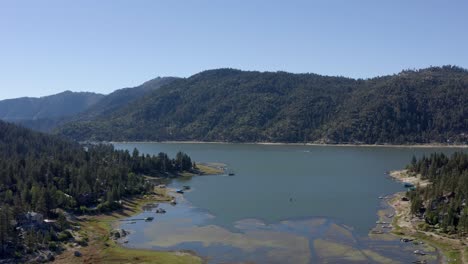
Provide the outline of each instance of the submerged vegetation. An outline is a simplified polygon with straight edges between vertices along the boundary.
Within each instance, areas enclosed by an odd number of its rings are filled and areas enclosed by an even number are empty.
[[[156,156],[142,155],[135,149],[132,154],[127,151],[116,150],[110,145],[89,145],[84,147],[76,143],[70,142],[57,137],[35,132],[0,121],[0,182],[0,258],[13,257],[20,258],[26,254],[31,254],[39,250],[59,251],[61,243],[72,239],[69,229],[71,214],[97,213],[120,209],[121,199],[133,195],[151,193],[154,185],[145,176],[170,177],[184,171],[192,171],[192,162],[189,156],[181,152],[172,160],[164,153],[160,153]],[[84,238],[76,242],[86,245],[88,240]]]

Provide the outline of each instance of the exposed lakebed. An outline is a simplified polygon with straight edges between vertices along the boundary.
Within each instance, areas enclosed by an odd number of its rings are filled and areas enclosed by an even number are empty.
[[[422,249],[430,255],[423,258],[430,262],[436,262],[438,252],[432,252],[427,246],[401,242],[397,239],[384,235],[367,235],[378,219],[377,212],[383,206],[378,197],[404,190],[401,184],[393,181],[383,174],[387,171],[402,168],[409,162],[413,154],[419,156],[437,151],[449,154],[457,149],[427,148],[350,147],[326,146],[222,144],[153,143],[118,143],[115,147],[132,150],[135,146],[143,153],[154,154],[165,152],[173,156],[179,150],[186,152],[197,162],[217,162],[227,164],[228,168],[235,172],[235,176],[212,176],[194,177],[189,180],[174,180],[168,186],[177,189],[190,184],[191,190],[182,195],[177,194],[178,205],[158,204],[168,213],[156,215],[155,208],[148,207],[142,214],[131,218],[155,217],[154,222],[123,222],[121,227],[130,231],[125,246],[158,250],[191,250],[208,259],[210,263],[237,262],[274,263],[315,263],[319,262],[336,263],[350,262],[365,263],[409,263],[422,258],[411,253],[417,249]]]

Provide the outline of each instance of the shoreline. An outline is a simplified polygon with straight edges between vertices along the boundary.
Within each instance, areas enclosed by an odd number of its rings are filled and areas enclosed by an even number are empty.
[[[80,237],[86,237],[88,246],[74,246],[73,243],[69,243],[61,254],[56,256],[54,263],[106,263],[110,262],[125,263],[157,263],[180,264],[184,263],[195,264],[205,263],[205,260],[194,252],[188,251],[162,251],[143,249],[126,248],[119,240],[111,238],[111,232],[119,228],[119,221],[143,212],[143,205],[154,203],[169,203],[175,199],[170,192],[175,191],[168,188],[155,187],[153,193],[149,195],[138,195],[128,198],[123,199],[122,208],[118,210],[106,213],[102,213],[95,215],[85,215],[77,217],[76,224],[79,224],[80,230],[74,234]],[[198,174],[194,173],[181,174],[180,177],[191,177],[201,175],[217,175],[220,170],[216,167],[212,167],[210,163],[204,163],[198,167]],[[82,256],[78,257],[73,256],[75,251],[79,251]]]
[[[468,144],[444,144],[440,143],[418,144],[356,144],[352,143],[348,144],[344,143],[337,144],[317,143],[298,143],[276,142],[232,142],[210,141],[110,141],[107,143],[116,144],[151,144],[155,143],[168,144],[219,144],[232,145],[236,144],[245,145],[260,145],[283,146],[306,146],[329,147],[377,147],[400,148],[461,148],[463,149],[468,148]]]
[[[411,202],[402,200],[406,195],[405,190],[391,195],[390,199],[386,200],[386,204],[395,212],[390,224],[392,228],[390,233],[403,239],[409,237],[413,239],[423,241],[441,252],[443,257],[442,263],[453,263],[460,264],[467,263],[468,259],[468,252],[466,244],[468,241],[464,241],[461,239],[456,239],[448,237],[447,235],[433,232],[420,230],[417,226],[425,221],[410,214]],[[396,171],[391,171],[388,176],[395,180],[404,183],[410,183],[414,185],[419,185],[422,189],[431,183],[429,181],[421,179],[421,175],[412,176],[407,174],[407,170],[398,170]]]
[[[422,238],[414,236],[415,239],[414,242],[419,241],[424,241],[428,243],[415,244],[412,246],[419,245],[418,249],[428,253],[437,251],[437,263],[460,263],[458,262],[451,262],[443,261],[445,256],[445,251],[439,247],[434,245],[427,239]],[[405,238],[413,237],[412,235],[396,234],[392,228],[389,232],[384,234],[389,236],[387,238],[383,237],[380,237],[377,239],[386,240],[390,237],[391,240],[395,240],[400,237]],[[167,187],[163,190],[167,191],[167,195],[173,199],[177,193],[175,193],[177,189]],[[127,248],[124,243],[125,239],[123,238],[114,241],[119,244],[119,246],[125,249],[133,249],[131,248]],[[426,261],[424,260],[430,261],[432,255],[426,255],[428,256],[422,256],[418,261]],[[183,252],[192,254],[193,256],[202,257],[198,255],[197,256],[197,252],[187,251],[181,251]],[[394,195],[390,195],[387,197],[392,197],[392,201],[397,194],[404,194],[404,192],[400,192]],[[367,236],[372,239],[374,237],[370,232]],[[120,224],[116,222],[117,226],[112,226],[119,228]],[[172,252],[170,251],[159,251],[162,252]],[[389,205],[387,200],[385,200],[387,205]],[[150,201],[144,204],[152,203]],[[202,258],[203,261],[207,259]],[[435,261],[435,258],[431,259]],[[412,262],[415,263],[419,263],[419,262]],[[379,216],[379,220],[381,219]],[[390,208],[394,209],[393,207]],[[427,262],[420,262],[423,263]]]
[[[113,212],[95,215],[79,217],[79,221],[83,231],[90,239],[88,247],[69,247],[61,254],[57,256],[55,263],[93,263],[119,261],[141,262],[150,263],[155,261],[159,263],[204,263],[205,259],[199,256],[196,252],[186,251],[157,251],[153,250],[128,248],[119,240],[115,240],[111,238],[110,232],[116,229],[120,229],[118,221],[143,212],[142,206],[151,203],[162,203],[172,201],[171,189],[167,188],[161,189],[155,187],[155,194],[137,196],[124,200],[124,208]],[[398,192],[385,198],[385,204],[394,210],[395,214],[394,219],[387,220],[392,227],[386,235],[404,238],[412,238],[416,241],[425,241],[425,248],[429,245],[439,251],[439,256],[444,259],[439,259],[440,263],[464,263],[468,256],[468,251],[464,252],[463,245],[456,245],[457,241],[452,241],[455,239],[447,238],[440,239],[440,235],[433,233],[425,232],[423,233],[414,226],[411,221],[404,221],[406,216],[409,212],[409,206],[404,207],[396,204],[401,203],[401,199],[405,194],[405,192]],[[389,176],[395,180],[403,182],[409,182],[426,186],[427,183],[416,177],[406,177],[405,170],[392,171]],[[82,257],[74,257],[73,252],[78,249],[84,253]],[[453,254],[453,246],[457,246],[457,254]],[[379,215],[379,221],[383,220]],[[455,261],[453,256],[457,256]]]
[[[114,262],[119,263],[160,263],[177,264],[182,263],[199,264],[204,263],[204,260],[194,252],[180,251],[158,251],[154,250],[126,248],[118,241],[111,237],[111,232],[116,229],[116,225],[121,220],[142,212],[142,208],[145,204],[157,202],[165,202],[146,196],[136,196],[123,200],[123,208],[113,212],[81,216],[77,218],[81,228],[78,234],[84,236],[88,239],[86,246],[67,246],[63,252],[55,258],[54,263],[64,264],[73,263],[110,263]],[[74,251],[79,251],[81,255],[79,258],[74,256]]]

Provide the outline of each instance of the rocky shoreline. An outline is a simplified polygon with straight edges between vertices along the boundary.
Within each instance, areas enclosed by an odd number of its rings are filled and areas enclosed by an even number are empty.
[[[402,191],[386,197],[381,197],[385,202],[388,211],[392,212],[390,217],[379,212],[379,222],[385,222],[389,228],[382,234],[395,235],[399,237],[402,242],[408,242],[417,243],[424,245],[422,249],[413,253],[421,255],[421,261],[424,261],[424,257],[434,250],[440,252],[438,259],[438,263],[467,263],[467,255],[466,244],[468,240],[457,239],[451,238],[444,234],[420,230],[418,226],[424,223],[424,219],[411,215],[411,202],[406,196],[406,192]],[[403,184],[418,186],[418,188],[424,188],[431,183],[429,181],[422,179],[420,175],[409,175],[407,169],[388,172],[389,177]]]

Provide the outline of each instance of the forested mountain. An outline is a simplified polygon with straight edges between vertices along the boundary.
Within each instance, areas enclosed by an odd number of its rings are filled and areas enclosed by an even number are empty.
[[[75,92],[65,91],[65,92],[49,96],[37,98],[32,98],[26,97],[14,99],[9,99],[0,101],[0,119],[15,122],[25,120],[51,119],[64,117],[73,115],[83,111],[100,100],[105,95],[85,92]]]
[[[96,94],[92,93],[76,93],[68,91],[58,94],[50,96],[38,98],[24,98],[12,99],[0,101],[0,119],[16,123],[31,129],[44,132],[49,132],[56,127],[71,121],[84,120],[88,120],[99,117],[104,117],[131,102],[142,97],[147,94],[176,79],[172,77],[159,77],[132,88],[125,88],[117,90],[107,95]]]
[[[100,117],[105,117],[131,102],[142,97],[147,94],[159,88],[164,85],[170,83],[178,78],[172,77],[158,77],[144,83],[139,86],[131,88],[125,88],[117,90],[111,93],[100,100],[98,104],[95,104],[82,113],[72,119],[79,120],[86,120],[95,118]]]
[[[352,141],[370,143],[403,143],[412,142],[421,143],[438,142],[442,143],[463,142],[468,142],[468,70],[447,66],[440,68],[435,67],[416,71],[404,71],[397,75],[371,79],[363,82],[359,89],[352,93],[339,110],[332,122],[324,126],[322,135],[330,138],[334,141],[343,142]]]
[[[319,125],[335,107],[341,103],[347,91],[354,88],[356,81],[344,78],[336,78],[337,82],[329,82],[328,77],[304,74],[243,72],[237,70],[223,69],[203,72],[186,79],[177,80],[146,97],[116,112],[109,118],[71,124],[62,129],[62,133],[76,139],[123,140],[127,139],[136,140],[171,140],[206,140],[251,141],[267,140],[270,136],[286,141],[295,140],[288,132],[284,131],[283,126],[293,126],[305,114],[310,120],[310,126]],[[310,88],[315,93],[309,93]]]
[[[459,152],[448,157],[441,153],[435,153],[428,157],[424,157],[418,161],[415,157],[409,167],[409,172],[415,175],[421,174],[422,178],[428,180],[432,183],[423,189],[419,187],[409,193],[411,204],[411,212],[425,219],[426,225],[421,227],[427,230],[437,229],[442,232],[464,236],[468,235],[468,208],[467,204],[468,194],[468,154]]]
[[[389,143],[396,144],[437,142],[444,143],[467,143],[468,125],[468,71],[459,67],[445,66],[416,70],[409,70],[393,75],[364,80],[308,74],[294,74],[283,72],[251,72],[229,69],[209,70],[184,79],[178,79],[145,97],[100,118],[70,123],[60,128],[57,132],[68,137],[80,140],[187,140],[246,142],[313,142],[336,143]]]
[[[0,258],[30,253],[39,248],[51,248],[50,242],[60,241],[60,233],[64,221],[44,227],[42,223],[38,223],[37,228],[30,228],[31,219],[26,221],[28,225],[22,224],[27,211],[31,211],[42,215],[48,218],[57,218],[56,208],[76,212],[88,212],[89,207],[98,212],[119,208],[117,201],[123,197],[135,194],[141,194],[152,191],[152,184],[141,175],[149,175],[163,177],[168,177],[169,173],[189,170],[193,167],[190,158],[185,154],[179,153],[176,159],[170,159],[164,152],[156,156],[140,155],[136,150],[132,153],[114,150],[112,145],[90,145],[85,148],[79,144],[67,141],[57,137],[36,132],[0,121]]]

